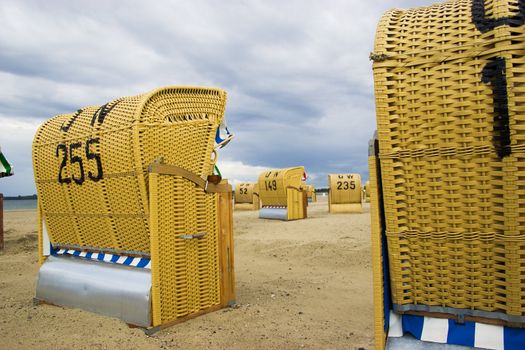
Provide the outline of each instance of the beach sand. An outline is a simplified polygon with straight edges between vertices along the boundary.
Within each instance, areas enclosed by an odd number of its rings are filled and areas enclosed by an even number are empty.
[[[258,219],[258,212],[234,212],[235,260],[238,306],[210,313],[166,329],[150,337],[141,330],[129,327],[119,320],[78,310],[46,305],[33,306],[37,271],[37,216],[35,210],[6,211],[4,216],[5,242],[6,248],[0,255],[0,349],[259,349],[373,349],[373,319],[369,205],[365,204],[364,214],[328,214],[326,197],[318,196],[319,201],[309,205],[309,219],[287,222]]]

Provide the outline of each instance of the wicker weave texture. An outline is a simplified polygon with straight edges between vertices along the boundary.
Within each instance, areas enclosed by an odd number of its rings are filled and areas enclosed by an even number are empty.
[[[185,87],[165,87],[137,96],[120,98],[102,106],[84,108],[72,114],[60,115],[48,120],[37,131],[33,144],[33,161],[37,190],[42,206],[42,212],[52,245],[60,245],[128,251],[149,252],[150,244],[148,221],[149,204],[147,186],[148,180],[147,167],[161,157],[165,163],[176,165],[202,176],[212,174],[211,158],[216,130],[223,118],[226,96],[224,91],[217,89]]]
[[[259,195],[263,206],[287,206],[287,187],[293,187],[299,190],[302,186],[302,179],[304,172],[304,167],[300,166],[300,167],[287,168],[283,169],[274,169],[261,173],[258,179]]]
[[[152,208],[152,263],[153,321],[155,326],[201,311],[220,304],[220,278],[217,205],[217,194],[209,194],[189,181],[179,176],[160,175],[152,173],[150,177],[150,192]]]
[[[521,217],[525,217],[525,179],[523,171],[525,127],[525,0],[511,0],[483,1],[460,0],[406,11],[394,10],[385,14],[379,23],[373,55],[377,121],[393,295],[394,304],[417,304],[498,312],[519,316],[525,315],[525,276],[523,267],[525,252],[525,232]]]
[[[380,200],[377,186],[379,179],[377,171],[377,160],[375,156],[368,157],[370,179],[367,183],[367,189],[370,193],[371,235],[372,257],[373,281],[374,320],[374,337],[376,350],[384,350],[386,343],[386,332],[384,312],[384,301],[385,295],[383,265],[383,255],[381,217],[380,207],[379,204]]]

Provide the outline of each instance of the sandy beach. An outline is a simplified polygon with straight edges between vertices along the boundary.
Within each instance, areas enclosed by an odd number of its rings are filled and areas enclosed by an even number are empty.
[[[46,305],[33,306],[37,271],[37,216],[35,210],[6,211],[4,215],[5,249],[0,255],[0,319],[1,349],[260,349],[373,349],[372,269],[371,262],[369,205],[365,204],[363,214],[328,214],[326,197],[318,196],[319,201],[309,205],[309,219],[289,222],[260,220],[257,212],[234,212],[234,221],[237,306],[202,316],[163,330],[150,337],[140,329],[129,328],[126,324],[118,320],[78,310]]]

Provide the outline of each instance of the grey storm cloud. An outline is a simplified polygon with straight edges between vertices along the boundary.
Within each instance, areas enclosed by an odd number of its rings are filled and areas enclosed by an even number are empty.
[[[227,122],[237,137],[220,155],[230,178],[240,180],[255,180],[255,173],[264,167],[280,167],[304,165],[318,187],[326,186],[326,173],[356,171],[367,179],[367,141],[375,128],[375,119],[372,72],[368,54],[372,49],[377,22],[387,9],[431,5],[433,0],[365,1],[355,0],[303,1],[204,1],[27,1],[5,0],[0,3],[0,79],[2,83],[2,97],[0,101],[0,146],[17,170],[15,176],[0,180],[0,191],[8,195],[35,193],[31,165],[32,137],[38,125],[54,115],[71,112],[83,106],[101,104],[119,97],[141,93],[162,85],[196,85],[220,87],[228,91]],[[242,176],[238,177],[232,164],[242,168]]]

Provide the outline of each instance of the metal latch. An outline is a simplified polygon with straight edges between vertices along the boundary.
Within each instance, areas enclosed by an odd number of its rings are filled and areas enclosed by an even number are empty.
[[[194,239],[200,239],[204,237],[207,233],[205,231],[204,233],[200,233],[189,235],[185,235],[179,236],[179,238],[187,240]]]

